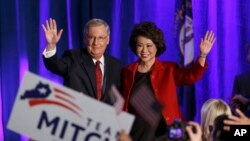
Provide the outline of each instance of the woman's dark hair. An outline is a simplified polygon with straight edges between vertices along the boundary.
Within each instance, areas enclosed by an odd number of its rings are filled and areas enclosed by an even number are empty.
[[[136,54],[137,40],[138,36],[142,36],[150,39],[156,45],[157,51],[156,56],[160,56],[166,49],[165,41],[164,39],[164,35],[162,31],[152,22],[141,22],[143,23],[136,24],[134,27],[130,36],[129,44],[132,51]]]

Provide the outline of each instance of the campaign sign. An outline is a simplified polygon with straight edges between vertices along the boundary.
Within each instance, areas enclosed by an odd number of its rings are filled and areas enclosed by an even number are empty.
[[[19,88],[11,115],[8,124],[8,128],[18,133],[23,134],[33,139],[43,141],[116,141],[120,131],[122,128],[129,134],[134,119],[133,115],[123,112],[118,115],[116,113],[115,108],[109,105],[98,101],[83,94],[57,84],[31,73],[26,73],[26,74]]]

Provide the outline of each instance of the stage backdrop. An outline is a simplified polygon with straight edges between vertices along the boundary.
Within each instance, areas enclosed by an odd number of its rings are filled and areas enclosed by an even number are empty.
[[[185,114],[188,119],[194,119],[199,121],[201,105],[209,98],[220,98],[228,101],[231,94],[234,77],[237,74],[249,70],[249,66],[246,60],[246,45],[250,43],[250,1],[246,1],[232,0],[228,1],[218,0],[185,0],[90,0],[30,0],[0,0],[0,70],[0,120],[0,140],[13,141],[28,140],[24,137],[16,134],[5,127],[7,123],[19,85],[25,71],[30,71],[54,81],[62,84],[62,79],[46,70],[42,61],[42,52],[46,45],[43,31],[41,25],[50,17],[56,19],[59,28],[64,29],[63,35],[57,47],[60,55],[67,49],[80,48],[84,47],[82,33],[84,24],[91,18],[100,18],[106,20],[109,24],[111,28],[111,42],[107,50],[108,53],[120,59],[124,65],[134,62],[137,58],[129,48],[128,41],[131,30],[134,24],[143,21],[154,21],[164,32],[167,46],[167,50],[159,59],[166,61],[174,61],[183,66],[186,62],[182,59],[196,59],[199,52],[199,46],[200,40],[208,29],[215,32],[217,39],[213,48],[207,59],[210,65],[201,80],[191,87],[190,96],[180,94],[180,106],[183,107],[183,113],[191,113],[191,115]],[[185,23],[184,32],[184,36],[179,34],[183,23]],[[192,43],[188,46],[193,48],[193,52],[185,49],[187,43]],[[188,101],[194,104],[189,109],[185,108]],[[187,54],[192,58],[187,58],[180,52],[184,45],[184,55]],[[183,94],[186,90],[180,90]],[[180,37],[185,38],[180,41]]]

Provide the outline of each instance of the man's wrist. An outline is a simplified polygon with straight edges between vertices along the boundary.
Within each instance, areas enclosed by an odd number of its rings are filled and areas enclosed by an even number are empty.
[[[46,51],[50,51],[55,49],[56,45],[57,44],[47,44]]]

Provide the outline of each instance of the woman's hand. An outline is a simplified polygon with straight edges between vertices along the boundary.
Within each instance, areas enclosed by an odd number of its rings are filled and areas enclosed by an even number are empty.
[[[205,58],[210,51],[216,39],[214,33],[211,31],[207,31],[204,38],[201,39],[200,48],[200,57],[204,57]]]

